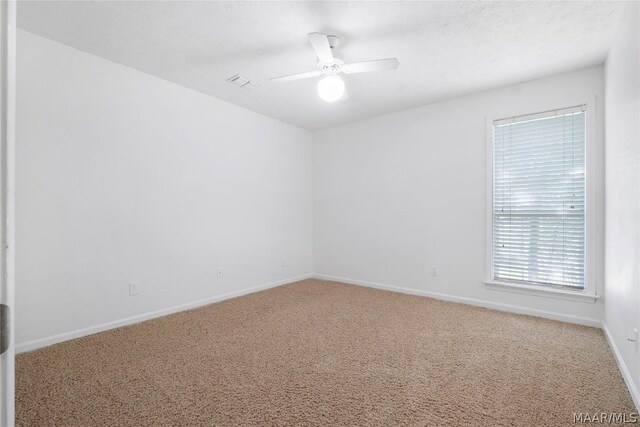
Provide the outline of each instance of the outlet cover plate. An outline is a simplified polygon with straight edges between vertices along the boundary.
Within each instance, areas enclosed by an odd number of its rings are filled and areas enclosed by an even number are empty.
[[[132,281],[134,282],[129,282],[129,296],[134,296],[139,295],[139,291],[138,282]]]

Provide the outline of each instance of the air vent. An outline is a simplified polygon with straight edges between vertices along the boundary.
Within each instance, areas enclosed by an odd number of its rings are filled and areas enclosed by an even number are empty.
[[[255,83],[237,74],[227,79],[227,82],[247,90],[251,90],[256,89],[258,85]]]

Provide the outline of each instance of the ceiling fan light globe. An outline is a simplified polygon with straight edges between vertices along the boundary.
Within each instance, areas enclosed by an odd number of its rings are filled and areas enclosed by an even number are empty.
[[[321,79],[318,83],[317,88],[320,98],[327,102],[334,102],[340,99],[344,95],[345,89],[345,85],[343,81],[340,76],[334,75],[330,75]]]

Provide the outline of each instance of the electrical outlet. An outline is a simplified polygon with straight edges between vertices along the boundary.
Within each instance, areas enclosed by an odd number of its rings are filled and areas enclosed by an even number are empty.
[[[631,342],[637,342],[638,338],[638,329],[634,328],[633,328],[628,331],[628,335],[627,340]]]
[[[129,282],[129,296],[134,296],[139,295],[139,293],[138,282],[132,281],[133,282]]]
[[[223,279],[223,271],[222,269],[218,269],[217,272],[217,278],[218,280]]]
[[[281,265],[283,268],[287,267],[288,263],[287,257],[283,255]]]
[[[438,276],[438,271],[437,266],[431,266],[430,272],[432,277]]]

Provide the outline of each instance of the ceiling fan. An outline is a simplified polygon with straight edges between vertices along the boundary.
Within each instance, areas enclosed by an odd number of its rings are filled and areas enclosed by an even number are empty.
[[[391,58],[367,61],[345,64],[342,58],[336,54],[335,50],[340,40],[335,36],[315,32],[308,34],[308,38],[318,57],[317,70],[285,76],[273,78],[270,80],[280,82],[285,82],[313,77],[324,76],[318,83],[318,93],[321,98],[328,102],[333,102],[339,99],[343,96],[345,88],[344,82],[339,75],[340,73],[351,74],[395,69],[399,66],[399,62],[397,58]]]

